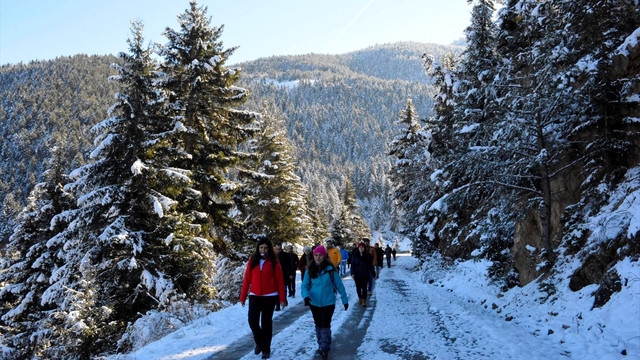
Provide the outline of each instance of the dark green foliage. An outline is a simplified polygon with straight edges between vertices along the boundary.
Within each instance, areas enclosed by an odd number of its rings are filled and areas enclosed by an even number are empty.
[[[261,120],[260,130],[256,138],[251,142],[250,149],[252,161],[248,162],[249,167],[243,174],[246,179],[243,185],[245,213],[242,217],[245,223],[245,231],[248,239],[257,240],[263,237],[270,239],[274,244],[285,243],[294,243],[302,245],[311,245],[311,220],[307,214],[306,201],[306,190],[295,170],[292,145],[286,135],[283,122],[273,115],[266,115]]]
[[[13,219],[26,203],[27,196],[37,182],[41,182],[45,161],[51,156],[49,144],[55,143],[69,161],[67,171],[84,163],[84,159],[91,144],[91,138],[87,137],[88,130],[99,121],[103,119],[115,93],[115,86],[106,82],[106,78],[114,73],[109,67],[116,59],[109,56],[95,56],[77,55],[72,57],[63,57],[48,61],[38,61],[16,65],[5,65],[0,68],[0,129],[0,174],[0,198],[4,199],[0,216],[0,236],[0,245],[6,242],[14,227],[5,225],[12,223]]]
[[[169,42],[162,51],[164,58],[163,66],[169,77],[167,84],[171,112],[171,116],[180,118],[187,131],[183,132],[181,141],[184,151],[191,156],[183,161],[176,162],[175,166],[191,171],[198,196],[185,199],[181,204],[181,211],[192,213],[205,232],[201,235],[212,243],[216,251],[231,253],[233,249],[227,249],[226,237],[238,241],[242,238],[241,225],[230,214],[234,204],[234,193],[239,185],[228,173],[231,167],[238,164],[242,157],[237,148],[252,137],[256,130],[252,124],[256,118],[256,113],[234,109],[246,100],[247,90],[233,85],[241,78],[239,71],[225,67],[228,56],[234,52],[234,48],[224,49],[220,38],[223,28],[212,26],[210,19],[206,17],[206,8],[198,6],[195,1],[191,1],[189,9],[179,16],[180,26],[178,30],[167,28],[165,34]]]
[[[332,238],[335,242],[334,246],[342,248],[348,248],[365,238],[371,238],[371,231],[362,216],[360,207],[356,202],[355,192],[349,180],[346,180],[342,197],[341,206],[342,204],[340,215],[333,222],[330,231]]]
[[[438,210],[430,213],[423,225],[410,230],[422,235],[413,248],[418,253],[435,245],[447,257],[483,256],[494,261],[489,274],[507,287],[516,284],[514,273],[527,265],[515,263],[515,255],[529,246],[543,250],[529,276],[552,269],[558,246],[566,246],[569,253],[578,252],[588,239],[590,230],[583,223],[610,199],[602,189],[611,189],[621,182],[628,169],[637,165],[639,160],[637,118],[640,113],[637,101],[640,68],[637,48],[627,44],[636,41],[633,34],[640,24],[640,11],[631,2],[557,1],[513,0],[506,3],[495,26],[491,20],[492,1],[476,1],[471,24],[467,31],[467,48],[455,66],[443,66],[426,58],[427,69],[441,93],[436,97],[435,116],[429,120],[434,138],[429,149],[438,169],[431,174],[432,191],[423,206]],[[439,63],[452,63],[448,58]]]
[[[68,166],[62,152],[58,147],[51,147],[52,156],[43,175],[43,183],[38,183],[28,198],[29,202],[17,220],[19,225],[15,228],[7,248],[7,252],[0,264],[0,284],[6,284],[0,292],[0,328],[6,339],[12,339],[6,345],[13,349],[14,359],[29,358],[29,354],[42,354],[47,348],[47,335],[50,330],[42,327],[41,321],[56,304],[41,301],[49,285],[52,272],[64,264],[57,255],[62,249],[61,244],[51,244],[47,242],[68,224],[64,221],[51,221],[57,215],[75,207],[74,197],[62,188],[70,181],[64,172]]]

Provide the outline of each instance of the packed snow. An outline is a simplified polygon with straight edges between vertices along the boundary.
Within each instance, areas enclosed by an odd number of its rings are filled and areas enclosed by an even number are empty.
[[[365,332],[363,339],[352,352],[351,358],[374,359],[640,359],[640,265],[627,259],[615,266],[622,279],[622,291],[613,294],[610,301],[601,308],[592,309],[595,284],[573,293],[568,288],[568,280],[560,283],[554,296],[549,296],[541,282],[535,281],[523,287],[501,292],[489,283],[485,275],[490,262],[484,261],[469,261],[446,265],[434,257],[421,266],[416,259],[405,253],[400,255],[390,268],[385,267],[376,283],[369,307],[363,312],[357,304],[354,281],[346,275],[343,279],[351,304],[347,312],[337,306],[332,323],[333,349],[329,354],[330,359],[348,358],[339,352],[341,344],[358,331]],[[200,319],[130,354],[112,356],[108,360],[175,360],[179,359],[198,360],[220,358],[215,355],[238,344],[238,340],[251,341],[251,333],[247,321],[247,307],[235,304]],[[310,311],[306,310],[282,331],[274,334],[271,359],[312,358],[316,347],[313,322]],[[274,314],[274,327],[291,312],[304,306],[299,294],[300,277],[297,273],[297,297],[289,298],[289,306]],[[246,360],[261,358],[248,351],[239,358]]]

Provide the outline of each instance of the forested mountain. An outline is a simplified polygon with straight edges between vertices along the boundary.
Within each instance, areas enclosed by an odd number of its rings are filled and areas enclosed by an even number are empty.
[[[408,96],[412,96],[421,116],[428,116],[431,112],[433,91],[423,70],[421,56],[426,52],[435,56],[461,48],[417,43],[397,43],[378,46],[342,55],[308,55],[265,58],[237,65],[242,70],[239,84],[249,90],[251,94],[244,108],[260,112],[266,103],[277,109],[284,118],[285,126],[294,146],[294,155],[300,175],[312,194],[311,199],[326,215],[335,216],[339,213],[339,197],[345,179],[351,179],[365,214],[377,228],[390,213],[389,190],[386,174],[389,164],[385,156],[386,146],[396,130],[393,124]],[[42,179],[43,167],[53,145],[60,147],[70,161],[70,169],[85,163],[92,141],[87,131],[105,116],[116,90],[115,86],[106,79],[115,72],[109,66],[118,61],[115,57],[78,55],[49,61],[35,61],[28,64],[6,65],[0,69],[0,89],[2,97],[0,140],[3,144],[0,154],[0,195],[3,199],[0,239],[5,242],[13,229],[14,219],[26,203],[27,196],[36,183]]]
[[[414,43],[398,43],[378,46],[343,55],[309,55],[266,58],[241,65],[245,74],[242,84],[251,90],[253,95],[246,106],[250,108],[259,108],[262,102],[273,104],[287,117],[288,133],[298,152],[297,158],[302,178],[313,195],[311,199],[330,219],[339,215],[339,195],[346,178],[351,180],[364,214],[373,229],[382,228],[393,211],[387,172],[390,165],[386,152],[388,143],[398,129],[394,124],[407,99],[412,96],[421,116],[430,116],[434,94],[422,67],[422,55],[426,52],[439,57],[446,53],[460,52],[460,48]]]
[[[222,29],[212,25],[194,1],[182,16],[179,29],[165,32],[170,41],[152,56],[153,49],[143,47],[142,24],[134,23],[128,51],[115,58],[78,56],[28,64],[6,65],[1,69],[3,99],[2,246],[0,281],[2,351],[23,358],[34,356],[76,358],[131,348],[137,340],[131,323],[184,321],[205,309],[216,310],[224,301],[236,299],[239,272],[256,239],[263,237],[305,245],[321,242],[337,226],[344,246],[387,224],[393,209],[387,175],[386,145],[393,135],[393,122],[409,95],[419,100],[425,114],[431,106],[430,86],[416,74],[406,81],[388,73],[385,80],[366,73],[384,74],[384,66],[364,59],[380,59],[398,74],[422,73],[420,56],[429,46],[402,44],[368,49],[355,55],[279,57],[229,67],[226,62],[233,49],[226,49],[218,39]],[[393,52],[402,48],[397,66],[393,67]],[[442,52],[453,52],[457,48],[437,47]]]
[[[86,358],[136,346],[136,332],[150,323],[169,324],[236,298],[243,268],[255,239],[267,237],[302,244],[318,243],[329,233],[347,243],[374,230],[400,232],[413,242],[413,254],[421,260],[434,255],[445,262],[483,258],[491,262],[488,275],[503,291],[538,279],[550,302],[562,274],[572,273],[568,286],[573,292],[597,283],[593,307],[601,306],[622,284],[614,266],[626,258],[638,261],[640,221],[640,9],[630,1],[509,0],[498,12],[492,0],[476,0],[463,48],[410,43],[386,44],[343,55],[280,56],[232,65],[226,63],[234,48],[225,48],[219,38],[223,28],[214,26],[194,0],[180,18],[178,29],[165,31],[169,41],[155,50],[143,45],[141,24],[134,24],[128,50],[117,58],[79,56],[1,67],[0,193],[2,197],[0,279],[0,346],[9,353],[32,357]]]
[[[15,217],[24,206],[29,193],[36,183],[41,181],[45,163],[51,155],[51,149],[56,145],[69,161],[69,168],[84,164],[93,139],[87,135],[89,129],[104,117],[115,92],[115,86],[107,81],[107,77],[115,73],[109,67],[117,61],[115,57],[78,55],[73,57],[63,57],[49,61],[35,61],[28,64],[5,65],[0,68],[0,142],[3,146],[0,150],[0,196],[3,200],[0,212],[0,241],[4,243],[12,231]]]

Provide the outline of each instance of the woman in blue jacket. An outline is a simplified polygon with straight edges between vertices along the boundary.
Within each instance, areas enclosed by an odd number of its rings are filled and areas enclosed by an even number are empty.
[[[331,343],[331,331],[330,326],[332,317],[335,310],[336,298],[336,292],[339,292],[345,310],[348,310],[348,298],[342,281],[336,269],[328,259],[328,255],[326,249],[322,246],[317,246],[313,252],[313,261],[309,264],[302,283],[301,292],[303,298],[306,306],[309,306],[313,316],[316,329],[316,336],[319,347],[318,352],[323,359],[327,359]]]

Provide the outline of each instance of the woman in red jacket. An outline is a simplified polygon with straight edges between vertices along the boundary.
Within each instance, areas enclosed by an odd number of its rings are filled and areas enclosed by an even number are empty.
[[[272,333],[272,318],[275,307],[279,301],[283,309],[287,304],[282,270],[274,251],[273,246],[269,240],[261,239],[257,244],[255,252],[248,261],[239,302],[244,306],[248,295],[249,301],[248,321],[256,343],[255,354],[262,354],[262,359],[270,358]]]

